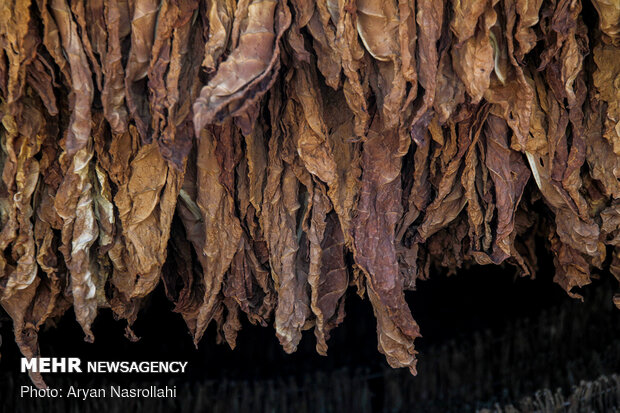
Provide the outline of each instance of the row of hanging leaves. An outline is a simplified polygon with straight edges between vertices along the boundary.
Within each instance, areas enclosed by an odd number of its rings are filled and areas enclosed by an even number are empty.
[[[452,271],[469,264],[510,264],[526,277],[536,272],[536,239],[544,238],[555,259],[555,281],[574,297],[573,288],[589,284],[593,267],[620,275],[620,6],[613,0],[326,0],[7,0],[0,3],[0,170],[0,303],[13,320],[16,343],[26,358],[39,356],[38,329],[72,308],[88,342],[94,340],[91,325],[102,307],[127,322],[127,337],[137,339],[131,328],[145,299],[160,282],[198,344],[210,322],[216,322],[218,339],[234,347],[242,313],[252,324],[272,325],[285,351],[294,352],[305,329],[314,329],[317,352],[325,355],[330,331],[344,320],[344,300],[349,286],[371,301],[377,324],[378,347],[391,366],[416,370],[415,338],[421,335],[403,295],[436,266]],[[46,386],[39,374],[31,374],[36,385]]]

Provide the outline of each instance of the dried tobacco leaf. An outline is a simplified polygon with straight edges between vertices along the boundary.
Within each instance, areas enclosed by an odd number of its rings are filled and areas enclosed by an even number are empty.
[[[265,93],[274,82],[279,66],[280,47],[279,43],[283,33],[289,27],[291,18],[290,11],[284,2],[276,1],[261,1],[253,0],[246,7],[237,9],[235,22],[242,28],[237,39],[233,39],[233,50],[225,61],[219,67],[215,75],[202,90],[194,106],[194,121],[197,132],[212,121],[220,122],[225,118],[232,115],[240,115],[255,103],[257,99]]]

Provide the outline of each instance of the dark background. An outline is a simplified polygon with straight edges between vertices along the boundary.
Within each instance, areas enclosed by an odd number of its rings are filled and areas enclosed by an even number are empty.
[[[519,278],[511,266],[474,266],[449,277],[439,271],[432,272],[430,279],[418,282],[416,291],[407,293],[407,300],[424,337],[416,341],[419,375],[414,377],[401,370],[391,370],[376,347],[375,321],[369,301],[360,299],[353,290],[348,292],[345,322],[333,331],[327,357],[320,356],[314,351],[315,342],[313,330],[306,331],[296,353],[288,355],[281,349],[272,326],[265,328],[253,326],[244,319],[235,350],[215,343],[215,329],[211,326],[196,350],[181,315],[174,313],[160,285],[144,307],[135,325],[135,333],[142,338],[135,344],[124,338],[124,322],[114,320],[109,310],[101,311],[93,326],[95,343],[83,342],[83,334],[71,311],[62,318],[57,326],[40,331],[41,356],[80,357],[84,362],[98,360],[176,360],[189,361],[187,373],[157,375],[117,374],[111,375],[65,374],[48,374],[43,376],[50,387],[60,387],[68,383],[80,386],[127,385],[134,383],[149,385],[237,382],[256,387],[258,383],[284,380],[288,383],[307,383],[318,374],[332,374],[365,375],[373,410],[386,409],[394,396],[385,389],[389,380],[396,380],[389,392],[403,392],[404,398],[423,399],[428,412],[440,407],[446,411],[485,406],[493,402],[508,402],[545,387],[569,389],[581,380],[592,380],[603,374],[620,372],[620,313],[610,301],[617,284],[607,272],[581,291],[586,298],[584,303],[569,297],[553,280],[552,258],[541,250],[537,279]],[[18,397],[20,384],[30,384],[27,375],[19,373],[20,355],[12,335],[11,324],[3,312],[0,370],[0,411],[15,411],[16,406],[26,406]],[[37,411],[33,406],[22,411]]]

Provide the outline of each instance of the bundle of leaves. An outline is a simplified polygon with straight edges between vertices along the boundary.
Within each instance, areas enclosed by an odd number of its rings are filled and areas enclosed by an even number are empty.
[[[403,295],[438,265],[453,271],[468,263],[513,265],[526,277],[536,272],[535,239],[542,235],[555,256],[555,280],[568,291],[589,284],[593,268],[609,270],[620,278],[620,4],[613,0],[338,0],[8,0],[0,3],[0,167],[0,303],[13,320],[15,339],[25,357],[38,357],[37,331],[47,322],[61,316],[72,306],[87,340],[95,339],[90,327],[100,309],[108,308],[127,323],[127,337],[137,339],[131,329],[144,300],[160,281],[198,344],[210,322],[216,322],[219,337],[234,347],[242,313],[254,324],[273,325],[285,352],[295,351],[304,329],[314,328],[317,352],[325,355],[330,331],[343,321],[346,292],[350,285],[371,301],[377,324],[378,346],[390,365],[416,371],[415,338],[421,334]],[[41,377],[33,373],[35,383],[44,387]]]

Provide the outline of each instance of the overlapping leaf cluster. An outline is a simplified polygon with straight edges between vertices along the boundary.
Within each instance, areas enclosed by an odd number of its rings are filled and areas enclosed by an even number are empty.
[[[377,322],[378,347],[392,366],[416,370],[414,340],[420,332],[403,295],[436,264],[454,270],[469,263],[515,265],[524,276],[535,274],[535,235],[543,233],[555,257],[555,280],[569,292],[590,282],[592,268],[608,268],[620,276],[620,4],[612,0],[387,0],[8,0],[0,3],[0,133],[2,137],[0,197],[0,303],[13,319],[16,342],[26,357],[38,356],[37,334],[42,325],[72,308],[89,341],[94,339],[91,327],[99,309],[110,308],[117,318],[127,320],[127,336],[136,339],[131,327],[145,298],[161,282],[197,343],[213,321],[220,337],[234,347],[242,313],[253,323],[273,326],[285,351],[294,352],[305,329],[314,328],[317,352],[325,355],[330,331],[344,319],[344,299],[349,285],[371,300]]]

